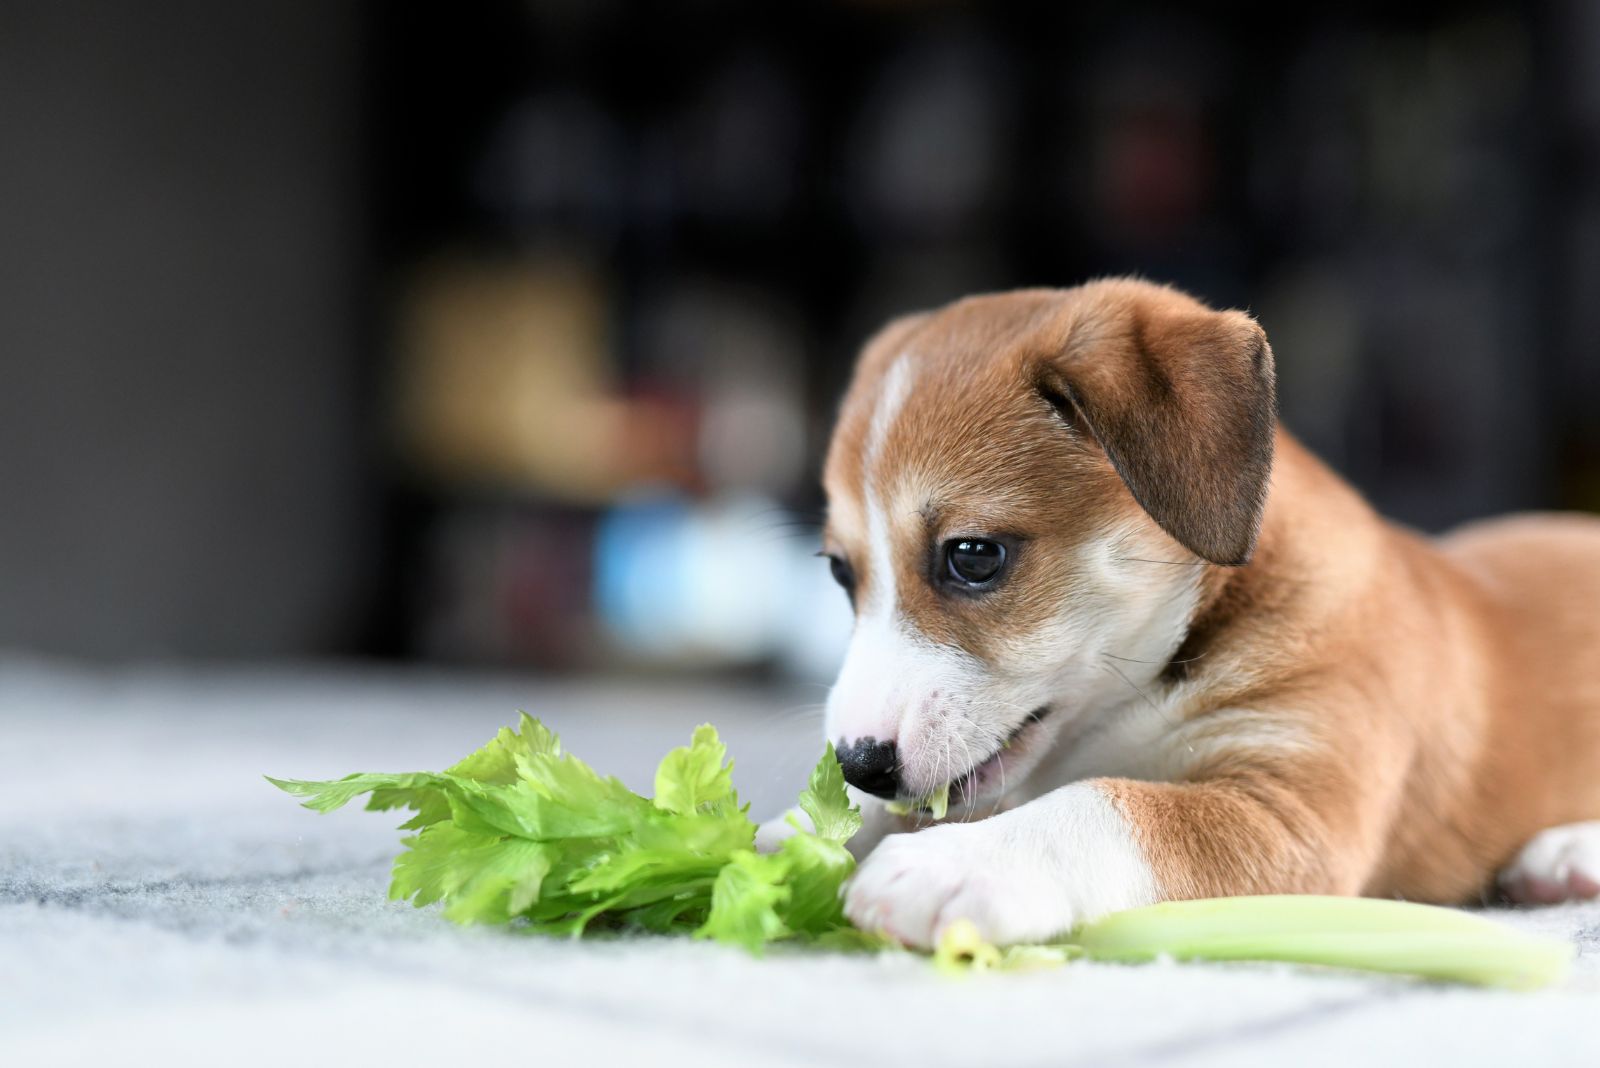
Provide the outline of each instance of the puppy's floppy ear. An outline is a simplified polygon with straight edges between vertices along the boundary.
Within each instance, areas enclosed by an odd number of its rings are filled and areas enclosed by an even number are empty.
[[[1085,286],[1064,346],[1034,364],[1034,385],[1068,420],[1092,433],[1137,501],[1166,532],[1197,555],[1218,565],[1239,566],[1250,560],[1262,520],[1271,470],[1276,418],[1273,358],[1263,330],[1244,312],[1216,312],[1175,291],[1140,282],[1117,281]]]

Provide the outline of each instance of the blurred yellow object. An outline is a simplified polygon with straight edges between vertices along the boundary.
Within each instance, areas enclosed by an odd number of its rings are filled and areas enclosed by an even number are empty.
[[[477,261],[452,257],[422,268],[401,311],[396,342],[400,356],[394,413],[404,456],[419,474],[432,481],[523,490],[574,503],[603,503],[634,484],[692,482],[693,422],[686,407],[652,399],[625,399],[613,374],[606,327],[608,302],[596,274],[571,261]]]

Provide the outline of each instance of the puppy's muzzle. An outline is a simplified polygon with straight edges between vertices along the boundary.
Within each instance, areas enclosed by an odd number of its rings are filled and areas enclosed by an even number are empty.
[[[899,790],[899,764],[896,744],[892,741],[881,742],[869,736],[847,744],[841,742],[836,748],[836,754],[840,762],[845,780],[851,785],[867,793],[886,799],[893,799]]]

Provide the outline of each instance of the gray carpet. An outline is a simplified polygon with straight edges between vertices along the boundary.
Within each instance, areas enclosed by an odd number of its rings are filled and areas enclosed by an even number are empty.
[[[789,694],[682,686],[542,684],[511,678],[334,670],[256,672],[133,670],[105,673],[31,662],[0,661],[0,1065],[511,1063],[696,1065],[981,1065],[1466,1063],[1600,1064],[1600,906],[1505,913],[1508,922],[1573,938],[1582,952],[1573,976],[1561,987],[1531,995],[1491,992],[1277,966],[1075,965],[1052,972],[946,979],[911,957],[851,958],[779,951],[759,960],[719,946],[682,941],[561,942],[449,925],[435,913],[385,901],[388,861],[396,850],[395,817],[351,811],[317,817],[261,781],[261,773],[312,778],[361,771],[443,767],[526,708],[561,730],[573,752],[647,790],[655,760],[702,720],[717,722],[737,759],[736,782],[762,813],[791,800],[817,753],[816,691]]]

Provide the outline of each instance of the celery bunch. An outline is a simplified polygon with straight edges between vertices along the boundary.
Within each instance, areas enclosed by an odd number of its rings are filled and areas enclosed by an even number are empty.
[[[844,844],[860,827],[860,812],[849,802],[839,764],[830,745],[798,800],[813,830],[797,829],[777,853],[761,854],[754,850],[755,826],[733,788],[725,747],[709,724],[696,729],[690,745],[669,752],[656,770],[654,799],[644,798],[564,752],[556,735],[524,713],[517,731],[503,729],[487,745],[442,773],[358,774],[327,782],[268,779],[318,812],[333,811],[365,793],[369,810],[408,809],[416,814],[401,829],[416,831],[394,862],[389,897],[421,906],[442,901],[445,917],[460,923],[520,923],[540,932],[578,935],[598,928],[693,934],[758,949],[770,941],[848,932],[838,892],[855,865]]]

